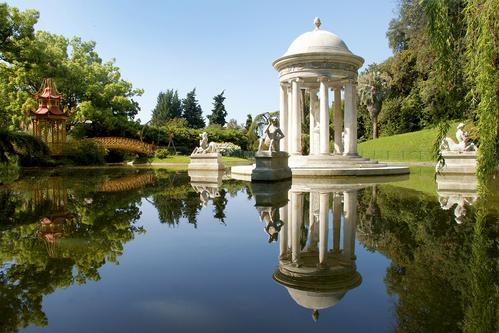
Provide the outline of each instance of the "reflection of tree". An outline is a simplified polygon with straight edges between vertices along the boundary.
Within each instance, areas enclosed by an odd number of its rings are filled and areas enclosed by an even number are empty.
[[[54,182],[60,185],[60,180],[52,177],[41,177],[33,182],[26,181],[0,192],[0,206],[8,208],[8,223],[3,225],[0,234],[0,311],[1,315],[0,332],[12,332],[31,324],[41,326],[46,325],[48,321],[41,307],[43,296],[51,293],[58,288],[65,288],[76,282],[82,284],[89,280],[100,280],[98,269],[108,262],[116,262],[122,253],[124,244],[134,238],[135,234],[143,232],[143,228],[133,224],[140,216],[139,204],[142,196],[139,190],[117,193],[101,193],[93,191],[92,181],[95,175],[87,179],[81,176],[65,179],[64,184],[70,184],[71,188],[53,186]],[[37,200],[39,184],[45,184],[47,192]],[[71,212],[71,219],[61,219],[57,211]],[[57,224],[41,225],[39,221],[43,216],[46,223],[57,220]],[[49,233],[56,232],[59,236],[55,238],[44,237]],[[70,183],[78,178],[80,183]],[[64,196],[65,200],[54,200]]]
[[[154,205],[158,211],[161,223],[166,223],[170,225],[178,225],[183,217],[191,224],[197,227],[197,216],[202,208],[202,204],[199,193],[194,190],[190,183],[190,178],[184,173],[174,173],[163,170],[156,171],[157,185],[157,190],[152,196]],[[226,197],[227,193],[232,196],[236,195],[238,191],[247,190],[247,186],[244,182],[231,180],[223,183],[223,187],[218,192],[219,196],[211,198],[214,208],[214,217],[224,223],[226,205],[228,201]]]
[[[473,214],[468,214],[464,223],[458,226],[453,221],[452,212],[442,211],[436,198],[422,193],[382,185],[377,193],[376,202],[379,209],[379,214],[373,227],[372,193],[365,191],[361,194],[359,202],[359,240],[369,248],[383,253],[392,260],[385,279],[388,291],[398,295],[396,312],[398,320],[397,332],[453,332],[462,330],[465,310],[470,301],[469,284],[469,269],[473,229]],[[494,258],[481,256],[483,261],[490,262]]]
[[[196,217],[200,208],[200,200],[198,194],[194,192],[189,182],[189,177],[184,173],[176,173],[165,170],[156,170],[157,182],[157,188],[152,196],[154,205],[158,211],[159,217],[161,223],[166,223],[173,226],[179,224],[181,218],[186,217],[189,223],[197,226]]]
[[[226,217],[225,212],[226,205],[228,201],[226,198],[226,194],[228,192],[224,189],[221,189],[219,192],[219,196],[212,199],[213,204],[214,208],[214,218],[218,219],[222,224],[225,224],[224,218]]]

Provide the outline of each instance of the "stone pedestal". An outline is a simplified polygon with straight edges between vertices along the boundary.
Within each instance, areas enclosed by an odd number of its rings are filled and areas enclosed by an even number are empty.
[[[471,174],[475,175],[476,171],[477,151],[454,152],[452,151],[443,151],[442,156],[445,161],[444,167],[440,170],[440,174]]]
[[[224,166],[221,160],[221,153],[201,153],[199,154],[194,154],[190,155],[191,161],[188,166],[188,170],[199,170],[210,171],[223,170]]]
[[[290,179],[292,178],[291,170],[288,165],[288,160],[289,154],[286,152],[257,152],[255,156],[256,165],[252,172],[251,177],[251,181],[276,181]]]

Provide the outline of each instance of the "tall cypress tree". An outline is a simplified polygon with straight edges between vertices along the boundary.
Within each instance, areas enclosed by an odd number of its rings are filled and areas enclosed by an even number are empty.
[[[171,119],[178,118],[182,117],[182,106],[181,101],[176,90],[171,89],[164,92],[160,92],[157,99],[157,104],[153,112],[151,121],[153,125],[159,126],[164,125],[165,122]]]
[[[248,131],[250,128],[253,122],[253,119],[251,114],[247,114],[247,118],[245,123],[245,127],[244,128]]]
[[[187,94],[186,98],[182,100],[183,116],[187,122],[188,127],[197,129],[205,127],[205,122],[202,116],[202,110],[196,98],[195,88]]]
[[[208,117],[210,124],[217,124],[223,127],[227,123],[226,120],[227,112],[225,108],[224,101],[227,98],[222,95],[224,95],[224,91],[221,92],[221,93],[215,96],[214,97],[213,107],[212,114],[208,116]]]

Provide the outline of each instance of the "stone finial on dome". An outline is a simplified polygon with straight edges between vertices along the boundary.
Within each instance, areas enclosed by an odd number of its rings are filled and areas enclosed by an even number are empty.
[[[319,17],[317,17],[314,19],[314,23],[316,27],[315,30],[316,30],[320,29],[321,23],[321,21]]]

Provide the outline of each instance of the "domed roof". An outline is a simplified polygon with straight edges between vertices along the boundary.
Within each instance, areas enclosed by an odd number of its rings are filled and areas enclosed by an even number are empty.
[[[296,289],[290,287],[286,287],[287,290],[292,299],[299,305],[305,308],[317,310],[328,308],[333,306],[339,302],[343,298],[347,291],[339,292],[321,292],[307,291]]]
[[[292,42],[284,56],[307,53],[329,53],[352,54],[343,40],[335,34],[328,31],[322,30],[320,28],[321,23],[319,18],[316,18],[314,22],[316,27],[313,31],[307,32],[301,35]]]

